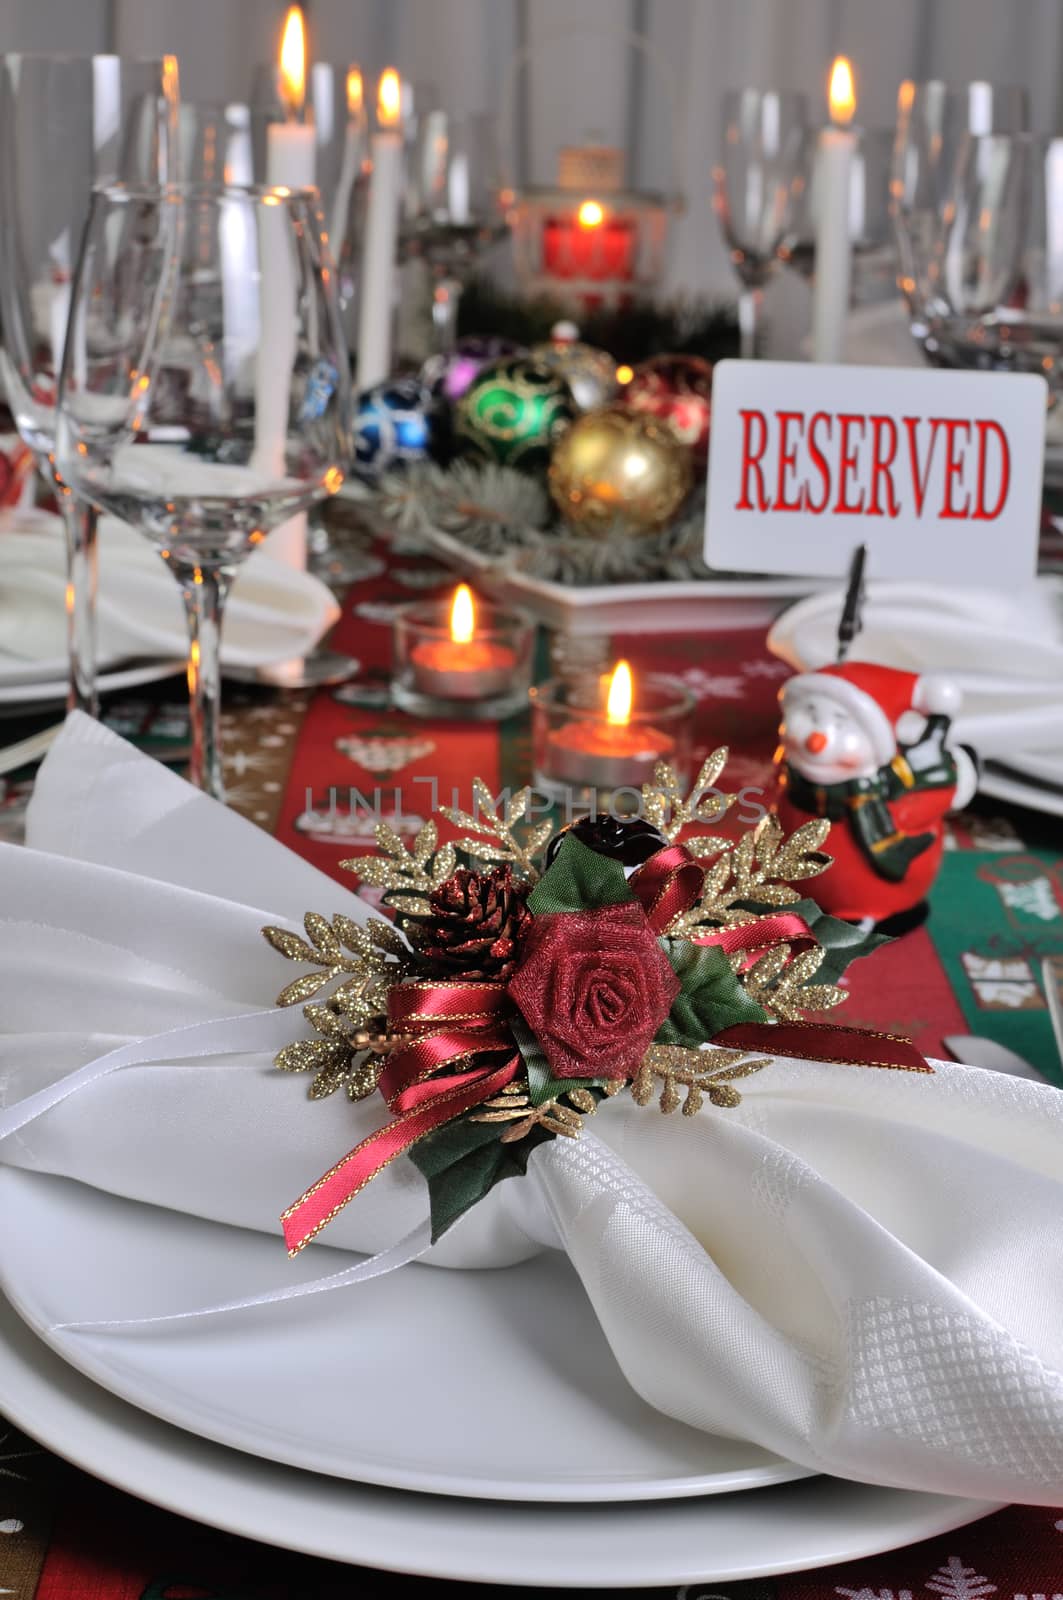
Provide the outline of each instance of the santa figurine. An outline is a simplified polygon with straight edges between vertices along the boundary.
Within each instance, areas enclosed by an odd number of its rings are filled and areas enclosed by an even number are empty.
[[[977,770],[971,752],[948,745],[949,729],[961,701],[958,686],[946,679],[868,663],[848,662],[793,676],[781,689],[782,718],[776,811],[787,834],[814,816],[828,818],[832,828],[823,849],[835,860],[811,890],[822,909],[844,919],[885,924],[895,933],[920,923],[926,915],[925,899],[942,859],[945,814],[965,806],[977,788]]]

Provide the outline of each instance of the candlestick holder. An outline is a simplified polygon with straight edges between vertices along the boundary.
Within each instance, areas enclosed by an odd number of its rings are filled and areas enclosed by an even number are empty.
[[[627,813],[637,809],[640,786],[651,779],[656,762],[666,759],[675,769],[680,781],[689,780],[691,768],[694,698],[680,681],[661,674],[639,678],[637,700],[624,722],[610,722],[604,703],[608,678],[588,674],[569,678],[554,678],[530,690],[534,786],[553,800],[608,810],[618,807]]]
[[[532,670],[535,623],[529,616],[480,601],[477,608],[475,633],[465,642],[452,637],[450,605],[446,602],[416,602],[399,610],[393,623],[393,660],[392,699],[396,707],[416,716],[482,721],[500,720],[526,709]]]

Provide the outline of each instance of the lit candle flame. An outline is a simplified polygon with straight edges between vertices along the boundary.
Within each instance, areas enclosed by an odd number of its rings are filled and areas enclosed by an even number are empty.
[[[622,660],[617,663],[610,680],[606,704],[606,715],[608,724],[615,726],[626,726],[630,721],[633,699],[633,686],[631,668],[626,660]]]
[[[604,220],[605,214],[603,206],[597,200],[589,199],[582,202],[578,210],[577,219],[580,226],[589,230],[599,227]]]
[[[616,370],[616,380],[619,385],[624,386],[630,383],[634,377],[634,371],[633,367],[625,363],[621,363]]]
[[[378,99],[377,112],[378,122],[381,127],[398,127],[400,119],[402,100],[401,80],[396,70],[389,67],[382,73],[378,87]]]
[[[292,5],[287,13],[280,49],[280,94],[288,121],[298,120],[302,116],[305,100],[306,74],[306,46],[305,27],[300,5]]]
[[[467,644],[473,639],[475,628],[475,608],[472,593],[467,584],[460,584],[455,592],[450,616],[450,632],[452,641],[459,644]]]
[[[364,103],[364,88],[362,72],[357,65],[352,65],[348,71],[346,81],[346,91],[348,114],[351,119],[360,118]]]
[[[852,122],[856,108],[856,103],[852,69],[849,60],[842,55],[835,59],[831,70],[828,95],[831,121],[835,124],[845,126]]]

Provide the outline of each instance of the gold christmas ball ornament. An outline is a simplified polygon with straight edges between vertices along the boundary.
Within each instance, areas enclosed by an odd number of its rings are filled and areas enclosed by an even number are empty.
[[[611,406],[578,419],[554,448],[549,471],[549,490],[561,514],[572,530],[592,537],[618,527],[632,535],[646,535],[659,529],[675,515],[693,486],[692,454],[668,426],[649,416]]]

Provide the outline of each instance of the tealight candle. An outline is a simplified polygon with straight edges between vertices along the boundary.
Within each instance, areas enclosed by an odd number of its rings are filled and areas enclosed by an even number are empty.
[[[395,619],[393,697],[398,707],[419,714],[441,716],[449,715],[484,720],[505,716],[524,707],[530,676],[534,627],[525,617],[482,605],[480,617],[471,590],[464,583],[457,588],[448,612],[433,604],[404,607]]]
[[[831,125],[820,133],[817,152],[815,266],[812,341],[815,362],[838,362],[843,359],[845,331],[849,305],[851,264],[850,209],[850,184],[856,137],[850,126],[856,106],[850,63],[841,56],[833,64],[829,89]]]
[[[629,663],[620,660],[607,680],[555,680],[531,691],[536,786],[551,794],[599,794],[638,788],[651,779],[656,762],[667,759],[683,776],[689,767],[692,698],[681,683],[665,677],[649,677],[636,688]]]

